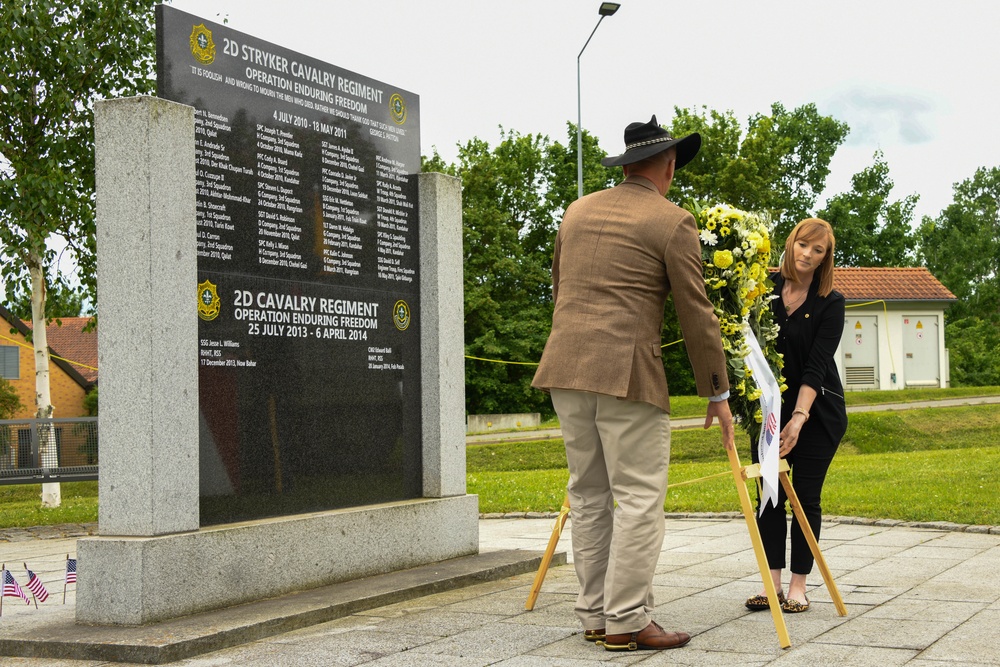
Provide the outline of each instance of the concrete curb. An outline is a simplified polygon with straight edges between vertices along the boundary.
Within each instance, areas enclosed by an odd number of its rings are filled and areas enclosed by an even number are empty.
[[[905,527],[987,534],[1000,534],[1000,526],[964,524],[944,521],[915,522],[886,518],[878,518],[835,516],[824,516],[823,521],[830,523],[865,525],[873,525],[883,527]],[[94,522],[81,524],[63,524],[48,526],[0,529],[0,542],[16,542],[40,539],[60,539],[98,535],[98,524]],[[509,513],[479,513],[479,519],[556,519],[559,512],[511,512]],[[669,519],[691,518],[696,519],[727,519],[738,518],[743,515],[739,512],[672,513],[668,512],[664,516]]]
[[[62,539],[98,535],[98,526],[96,522],[81,524],[63,524],[17,528],[6,528],[0,529],[0,542],[21,542],[33,540]]]
[[[823,522],[828,523],[877,526],[882,527],[900,527],[930,529],[944,531],[1000,535],[1000,526],[962,524],[944,521],[915,522],[881,518],[830,516],[823,515]],[[500,519],[557,519],[559,512],[513,512],[511,513],[482,513],[478,516],[481,520]],[[686,519],[729,520],[743,517],[742,512],[728,512],[682,513],[665,513],[666,519]]]
[[[847,413],[874,412],[891,412],[932,407],[954,407],[1000,403],[1000,395],[982,395],[943,399],[925,400],[896,403],[884,403],[865,405],[847,406]],[[508,431],[493,433],[466,434],[466,446],[539,441],[562,438],[561,431],[558,427],[533,431]],[[670,424],[671,430],[683,430],[703,427],[704,417],[672,418]]]

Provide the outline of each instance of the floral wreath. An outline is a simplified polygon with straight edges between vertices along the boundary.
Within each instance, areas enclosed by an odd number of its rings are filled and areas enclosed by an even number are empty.
[[[691,208],[697,223],[702,250],[702,261],[706,291],[719,320],[730,385],[729,404],[735,420],[749,435],[753,443],[758,442],[763,418],[760,400],[762,392],[745,360],[751,351],[744,334],[744,326],[749,325],[759,343],[764,356],[783,392],[788,388],[782,375],[783,359],[774,347],[779,333],[768,302],[775,298],[768,268],[772,257],[771,236],[774,228],[770,220],[759,214],[747,212],[722,204],[710,207],[694,203]]]

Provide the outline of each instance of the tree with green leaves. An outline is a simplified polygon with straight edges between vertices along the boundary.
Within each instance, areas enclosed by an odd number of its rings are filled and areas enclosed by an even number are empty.
[[[981,167],[972,177],[954,185],[954,200],[935,218],[925,217],[918,231],[920,260],[959,300],[948,309],[946,330],[953,384],[958,385],[1000,385],[1000,274],[1000,167]]]
[[[97,386],[94,386],[86,395],[83,400],[83,406],[86,411],[88,416],[97,416],[99,409],[99,390]]]
[[[469,414],[552,411],[546,395],[529,387],[551,326],[551,266],[554,238],[563,211],[576,197],[576,129],[570,125],[570,141],[564,146],[541,135],[525,135],[501,129],[500,142],[494,147],[477,137],[459,146],[458,163],[449,165],[436,153],[424,159],[422,169],[461,177],[463,188],[463,219],[465,350],[472,359],[466,360],[466,404]],[[584,131],[585,187],[594,191],[612,185],[614,172],[599,164],[604,155],[593,138]]]
[[[45,313],[47,321],[60,318],[79,317],[85,314],[84,294],[79,290],[67,285],[63,280],[45,286]],[[30,291],[23,290],[14,294],[13,300],[8,304],[8,311],[14,316],[26,321],[32,320],[32,296]],[[47,283],[51,276],[46,275]]]
[[[22,409],[22,404],[19,396],[16,390],[10,382],[4,378],[0,378],[0,420],[6,420],[11,419]]]
[[[0,378],[0,420],[6,420],[11,419],[21,410],[22,406],[19,395],[11,383],[6,378]],[[0,460],[10,456],[14,435],[13,429],[8,424],[0,424]]]
[[[0,172],[0,265],[9,303],[17,290],[30,288],[36,375],[36,414],[40,419],[53,416],[49,387],[49,361],[45,331],[46,275],[55,275],[53,242],[64,244],[73,255],[82,287],[93,296],[96,278],[95,270],[93,104],[96,99],[151,92],[156,84],[152,78],[155,42],[153,0],[24,0],[0,3]],[[43,505],[59,505],[59,485],[43,484]],[[43,447],[55,446],[52,438],[43,441]]]
[[[951,373],[951,382],[953,386],[1000,386],[1000,318],[980,318],[975,315],[948,322],[946,326],[946,338],[949,351],[949,362]]]
[[[978,169],[972,177],[954,185],[954,200],[935,218],[925,217],[918,231],[920,260],[960,301],[950,308],[949,316],[952,321],[973,315],[988,320],[1000,319],[1000,167],[986,168]]]
[[[797,221],[810,216],[819,195],[824,189],[832,157],[849,132],[848,125],[831,117],[821,115],[814,104],[806,104],[789,111],[779,103],[773,103],[769,115],[757,114],[750,117],[745,131],[731,111],[675,108],[675,115],[668,127],[675,137],[697,132],[702,135],[702,147],[695,159],[676,174],[669,198],[678,203],[694,200],[711,204],[723,202],[744,210],[756,211],[770,216],[776,223],[776,239],[779,246]]]
[[[837,265],[860,267],[893,267],[912,266],[916,259],[916,237],[912,230],[913,212],[919,198],[915,193],[896,201],[889,201],[893,183],[889,176],[889,168],[881,151],[876,151],[873,157],[873,164],[852,177],[852,190],[831,198],[817,216],[831,223],[836,234],[835,260]]]

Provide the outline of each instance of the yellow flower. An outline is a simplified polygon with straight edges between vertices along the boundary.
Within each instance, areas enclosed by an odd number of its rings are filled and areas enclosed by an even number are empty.
[[[758,423],[762,423],[763,419],[762,418],[762,411],[759,409],[757,409],[754,415],[754,420]]]
[[[759,388],[755,388],[747,397],[749,400],[754,401],[759,400],[762,394],[762,392]]]
[[[762,241],[758,247],[758,253],[762,255],[769,255],[771,250],[770,241],[767,237],[764,237]]]
[[[718,250],[714,252],[713,262],[716,267],[723,269],[728,268],[733,262],[733,256],[731,251],[727,250]]]
[[[705,223],[705,228],[708,230],[714,230],[716,227],[716,221],[710,218]]]

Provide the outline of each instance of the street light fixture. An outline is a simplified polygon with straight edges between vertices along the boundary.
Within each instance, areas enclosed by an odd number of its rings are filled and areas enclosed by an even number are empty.
[[[599,8],[600,18],[577,57],[578,101],[577,152],[578,199],[583,196],[583,171],[582,148],[582,117],[580,63],[580,58],[600,24],[605,17],[614,15],[620,7],[620,3],[608,2],[602,2]]]

